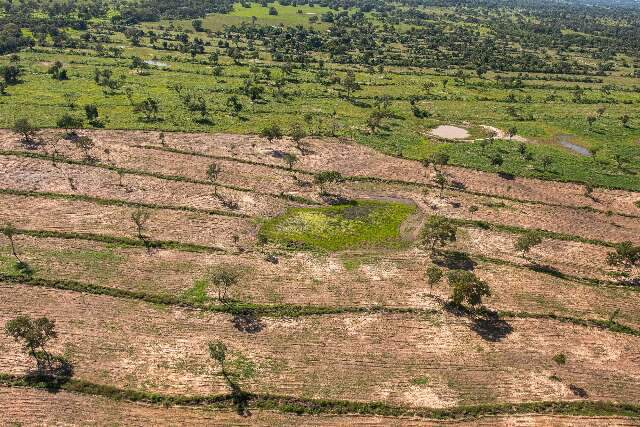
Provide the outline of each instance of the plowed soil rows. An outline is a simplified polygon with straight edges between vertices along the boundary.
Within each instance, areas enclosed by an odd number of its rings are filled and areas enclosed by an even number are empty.
[[[493,198],[448,191],[442,198],[435,189],[425,194],[414,187],[368,183],[347,183],[333,189],[352,198],[375,197],[397,197],[412,200],[418,204],[426,214],[439,214],[461,219],[478,220],[526,228],[537,228],[599,240],[640,242],[640,219],[632,217],[576,209],[502,200]],[[211,186],[190,183],[169,181],[150,177],[127,175],[121,187],[116,173],[96,168],[66,165],[53,166],[48,162],[8,156],[0,158],[0,165],[4,166],[0,176],[4,188],[57,192],[176,206],[185,206],[203,209],[227,209],[220,198],[214,195]],[[282,212],[286,207],[294,204],[272,197],[222,188],[219,193],[222,199],[235,202],[238,206],[237,212],[252,215],[271,216]]]
[[[269,142],[261,138],[243,135],[166,133],[163,145],[157,132],[125,131],[83,131],[94,139],[96,146],[93,151],[102,159],[112,161],[120,165],[167,173],[171,171],[198,179],[206,178],[206,166],[214,160],[200,159],[189,156],[146,150],[139,152],[131,151],[133,146],[165,147],[203,154],[229,157],[280,166],[287,166],[281,157],[284,152],[296,153],[299,159],[294,168],[312,171],[336,170],[347,176],[364,176],[431,184],[434,174],[433,168],[426,169],[417,162],[384,155],[364,146],[329,140],[306,139],[305,144],[308,148],[303,156],[290,140],[286,139]],[[590,197],[585,196],[584,185],[515,177],[507,179],[495,174],[455,167],[444,167],[452,181],[460,184],[469,191],[505,197],[578,207],[588,206],[601,210],[640,215],[640,209],[635,204],[640,198],[640,193],[618,190],[595,189]],[[224,171],[220,176],[220,181],[268,191],[306,191],[297,186],[291,175],[260,166],[232,164],[221,160],[215,160],[234,175],[232,182]],[[0,131],[0,149],[24,149],[17,136],[7,131]],[[67,144],[59,144],[59,152],[79,157],[78,150]],[[45,132],[51,140],[56,132]],[[260,181],[255,180],[256,176],[265,177]],[[103,151],[106,147],[109,151],[108,157]]]
[[[105,297],[11,285],[1,285],[0,295],[4,303],[0,307],[0,321],[4,322],[19,313],[56,318],[59,337],[53,350],[67,355],[74,363],[76,378],[123,387],[171,393],[217,393],[225,390],[223,381],[207,354],[207,341],[221,338],[233,350],[243,352],[255,365],[255,376],[246,383],[246,389],[259,392],[274,392],[299,396],[383,401],[400,404],[433,407],[472,403],[541,400],[578,399],[572,389],[581,388],[592,398],[636,403],[640,397],[640,338],[546,320],[509,320],[510,332],[498,338],[484,336],[483,325],[442,313],[429,316],[391,315],[308,317],[291,320],[260,320],[260,333],[238,333],[231,316],[195,312]],[[0,340],[0,371],[22,374],[30,365],[19,346],[3,335]],[[567,365],[557,367],[551,359],[560,352],[566,355]]]
[[[0,223],[13,222],[17,228],[70,232],[90,233],[135,238],[137,234],[136,228],[131,218],[133,208],[116,206],[104,206],[89,202],[46,199],[22,196],[0,195]],[[190,243],[229,248],[234,246],[234,235],[238,236],[242,245],[254,239],[256,226],[251,219],[213,215],[201,213],[151,209],[144,233],[153,240],[173,240]]]
[[[111,425],[144,426],[148,425],[163,426],[185,425],[194,426],[250,426],[261,425],[296,426],[302,424],[318,426],[399,426],[422,427],[441,425],[470,426],[511,426],[515,425],[538,426],[589,426],[596,422],[605,425],[617,427],[635,425],[632,420],[614,417],[590,417],[536,416],[528,415],[504,417],[484,417],[476,420],[464,421],[433,421],[404,418],[395,418],[368,416],[307,416],[303,418],[299,416],[252,409],[249,417],[240,417],[234,411],[194,409],[179,407],[171,407],[165,408],[125,402],[116,402],[100,397],[76,394],[63,391],[55,393],[39,390],[0,387],[0,405],[3,409],[4,422],[8,425],[95,425]]]
[[[144,248],[111,248],[106,244],[76,240],[18,236],[16,240],[22,258],[28,261],[38,277],[52,279],[61,278],[129,290],[176,296],[187,296],[210,267],[223,263],[235,265],[243,271],[240,285],[231,290],[230,296],[239,300],[258,303],[287,303],[338,306],[370,306],[375,305],[422,308],[436,306],[430,293],[446,299],[450,291],[445,283],[431,289],[427,284],[424,271],[432,262],[427,254],[413,250],[393,253],[345,253],[333,255],[315,255],[307,253],[280,254],[277,264],[269,263],[261,253],[229,254],[200,254],[169,250],[156,251],[151,256]],[[542,313],[553,313],[569,316],[605,320],[618,308],[618,322],[640,328],[640,315],[636,309],[640,304],[640,292],[629,288],[578,283],[526,268],[469,260],[467,268],[471,268],[492,287],[493,295],[485,304],[493,309]],[[12,262],[8,241],[0,244],[7,268]],[[567,259],[562,267],[571,270],[571,259]],[[215,289],[210,288],[207,293],[212,298],[216,297]],[[475,246],[462,239],[461,246]],[[490,232],[482,231],[487,235],[484,240],[493,238]],[[579,271],[581,258],[576,256]],[[488,251],[489,256],[502,255]],[[562,253],[563,245],[556,249]]]
[[[95,146],[89,153],[101,163],[134,170],[173,176],[182,176],[190,179],[204,181],[208,180],[207,171],[210,164],[215,163],[222,169],[216,179],[219,183],[276,195],[282,193],[305,195],[314,193],[310,185],[305,186],[300,184],[311,179],[302,174],[300,180],[296,180],[294,173],[266,166],[255,165],[220,159],[214,159],[197,156],[140,148],[134,144],[128,144],[126,140],[118,139],[102,138],[102,133],[94,137]],[[57,155],[80,161],[84,159],[84,154],[75,147],[71,142],[60,139],[56,145]],[[0,138],[0,146],[4,149],[24,151],[25,147],[17,140],[8,140]],[[53,155],[53,146],[43,146],[32,151],[36,153]],[[233,157],[233,152],[226,151],[224,157]],[[285,167],[284,161],[280,160],[278,164]]]
[[[142,203],[210,210],[218,210],[254,216],[275,216],[294,204],[279,198],[225,188],[217,188],[218,197],[214,194],[215,188],[209,185],[173,181],[146,176],[128,174],[122,177],[122,183],[117,173],[105,169],[59,163],[55,167],[51,162],[11,156],[0,156],[0,188],[4,188],[25,191],[52,192],[65,194],[80,195]],[[237,203],[237,208],[228,208],[222,201]]]

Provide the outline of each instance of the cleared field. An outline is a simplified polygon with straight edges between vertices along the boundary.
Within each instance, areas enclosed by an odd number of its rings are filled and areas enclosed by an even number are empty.
[[[230,296],[235,300],[263,304],[291,304],[339,307],[392,307],[429,309],[438,307],[436,298],[447,298],[449,290],[445,285],[429,288],[423,272],[432,262],[429,257],[416,251],[392,252],[363,251],[335,254],[279,254],[277,265],[266,261],[263,253],[250,251],[244,254],[215,254],[160,250],[151,255],[143,248],[127,248],[91,241],[20,236],[17,240],[20,251],[29,261],[35,277],[46,279],[64,279],[153,295],[177,296],[185,301],[216,302],[215,289],[199,286],[210,267],[222,264],[234,264],[242,270],[242,285],[231,290]],[[471,251],[471,258],[464,259],[483,280],[490,284],[494,294],[485,304],[492,309],[568,316],[606,321],[615,310],[619,310],[618,322],[640,329],[640,318],[635,308],[640,304],[640,293],[632,287],[590,284],[571,277],[564,279],[520,266],[493,263],[474,258]],[[1,257],[0,271],[6,274],[17,274],[10,257]],[[5,253],[10,249],[6,244],[0,247]]]
[[[221,338],[235,354],[244,354],[253,374],[242,388],[252,393],[391,404],[413,408],[457,408],[463,405],[559,401],[578,402],[609,401],[633,404],[639,400],[638,342],[640,293],[633,286],[617,283],[607,259],[612,243],[624,240],[638,241],[640,222],[634,211],[636,193],[598,189],[598,203],[580,194],[580,186],[514,178],[515,189],[504,187],[503,178],[447,167],[449,175],[474,184],[440,190],[432,185],[433,169],[341,142],[306,141],[309,150],[290,171],[280,156],[296,150],[288,139],[271,142],[254,137],[167,134],[163,146],[156,133],[91,131],[97,163],[88,163],[70,142],[58,141],[54,160],[51,145],[29,150],[8,132],[0,139],[0,223],[13,222],[20,231],[13,241],[30,268],[28,277],[14,265],[8,240],[0,237],[1,323],[19,313],[56,318],[59,337],[52,350],[73,362],[75,380],[143,392],[159,392],[173,396],[221,394],[229,390],[207,353],[207,342]],[[492,294],[483,303],[499,317],[485,318],[446,309],[450,290],[444,283],[431,288],[424,277],[427,266],[471,270],[491,287]],[[176,407],[163,411],[153,406],[119,402],[112,420],[130,418],[140,424],[157,415],[159,425],[183,417],[193,424],[245,423],[230,412]],[[436,258],[413,246],[419,228],[427,214],[450,217],[460,222],[457,241]],[[241,271],[240,285],[230,290],[230,299],[266,313],[256,316],[234,313],[218,303],[215,291],[202,281],[211,267],[232,264]],[[14,342],[0,337],[0,373],[23,374],[31,363]],[[73,404],[108,411],[116,404],[101,397],[60,393],[59,410],[48,415],[52,421],[69,413]],[[381,247],[321,246],[343,233],[349,245],[370,232],[402,239],[402,244]],[[345,423],[430,425],[431,421],[374,417],[336,418],[327,415],[317,418],[319,426]],[[544,240],[524,258],[513,249],[518,236],[532,228],[546,231]],[[476,419],[487,425],[565,423],[562,418],[533,416]],[[150,248],[138,238],[131,214],[141,206],[151,213],[143,234],[160,246]],[[297,424],[291,415],[257,409],[252,422],[268,424]],[[286,227],[310,231],[316,249],[284,247],[292,232]],[[5,389],[39,412],[56,400],[35,405],[37,390]],[[347,179],[321,187],[314,181],[319,172],[338,169]],[[355,205],[325,206],[328,196],[368,200]],[[261,229],[280,222],[289,224],[265,240],[260,242]],[[363,218],[378,214],[377,207],[393,206],[383,224]],[[213,183],[206,178],[210,163],[221,165],[223,172]],[[329,310],[323,315],[286,315],[315,309]],[[25,410],[16,410],[14,418],[29,420]],[[553,361],[561,353],[567,358],[564,366]],[[574,418],[587,426],[593,419]],[[605,419],[623,425],[627,419]]]
[[[487,341],[474,331],[479,325],[445,313],[423,316],[397,314],[356,316],[346,315],[292,319],[263,319],[263,329],[257,334],[239,334],[230,316],[201,313],[180,309],[157,307],[137,302],[124,302],[112,298],[2,284],[3,305],[0,317],[4,321],[16,314],[12,307],[22,307],[20,312],[35,315],[46,315],[57,319],[61,338],[54,348],[74,361],[76,378],[103,384],[166,393],[199,394],[224,393],[225,384],[206,354],[206,341],[222,338],[233,350],[243,352],[255,367],[255,375],[246,386],[249,391],[288,394],[308,398],[314,397],[382,401],[412,406],[444,407],[466,404],[578,398],[572,390],[578,387],[586,391],[590,399],[635,402],[639,397],[637,349],[640,344],[639,338],[550,321],[518,319],[509,322],[514,331],[500,341]],[[14,343],[2,336],[0,366],[3,372],[19,374],[28,366],[28,361]],[[567,364],[558,368],[551,359],[558,353],[566,354]],[[562,380],[549,379],[553,374]]]

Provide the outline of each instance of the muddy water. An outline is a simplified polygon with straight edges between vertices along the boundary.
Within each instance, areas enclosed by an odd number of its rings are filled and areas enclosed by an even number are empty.
[[[429,131],[431,134],[438,137],[448,139],[466,139],[470,137],[469,133],[466,129],[454,126],[446,125],[441,125]]]
[[[575,144],[571,142],[572,135],[559,135],[557,138],[559,144],[566,148],[567,148],[583,156],[591,157],[592,153],[587,149],[579,145]]]

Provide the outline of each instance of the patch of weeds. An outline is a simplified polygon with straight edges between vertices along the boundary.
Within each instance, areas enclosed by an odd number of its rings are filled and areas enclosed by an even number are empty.
[[[559,365],[565,365],[567,360],[565,354],[563,353],[558,353],[560,354],[556,354],[552,359],[553,361]]]
[[[429,379],[426,377],[418,377],[412,379],[411,382],[414,385],[420,385],[418,386],[426,385],[429,383]]]
[[[400,225],[415,211],[415,207],[399,203],[393,203],[374,201],[358,201],[350,204],[316,208],[294,208],[289,210],[283,215],[264,222],[259,234],[266,240],[299,250],[309,249],[333,251],[355,248],[372,247],[387,247],[394,248],[401,247],[403,243],[400,237]]]
[[[186,300],[195,303],[199,303],[201,304],[206,302],[210,299],[207,292],[208,286],[208,282],[204,279],[196,279],[192,287],[183,293],[182,297]]]

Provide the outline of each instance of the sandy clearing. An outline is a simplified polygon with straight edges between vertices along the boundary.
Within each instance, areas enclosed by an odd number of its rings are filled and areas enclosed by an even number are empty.
[[[423,320],[411,315],[375,315],[367,322],[356,323],[356,334],[346,326],[353,323],[354,316],[310,317],[292,320],[264,320],[264,330],[254,334],[238,334],[227,315],[197,314],[181,309],[163,308],[105,297],[8,285],[1,285],[0,293],[4,302],[0,309],[1,323],[20,312],[56,318],[60,337],[54,350],[67,353],[74,363],[78,378],[100,383],[171,393],[217,393],[225,389],[206,354],[206,342],[213,339],[223,339],[232,349],[240,349],[255,363],[259,373],[246,388],[251,391],[280,393],[300,396],[383,401],[411,405],[412,401],[405,401],[412,379],[426,376],[434,390],[446,389],[449,403],[453,397],[457,405],[488,402],[568,399],[575,398],[568,390],[543,381],[532,382],[531,378],[545,379],[554,372],[563,379],[563,384],[577,384],[588,391],[590,398],[634,402],[640,400],[640,369],[637,358],[640,338],[550,321],[510,320],[511,333],[498,342],[483,340],[466,320],[444,314]],[[2,336],[0,340],[0,372],[21,373],[29,365],[16,344]],[[569,359],[566,367],[555,368],[551,358],[561,351]],[[380,393],[381,387],[392,392]]]
[[[460,127],[449,125],[439,125],[429,131],[429,135],[445,139],[452,139],[457,140],[468,139],[470,136],[469,132],[465,129]]]

